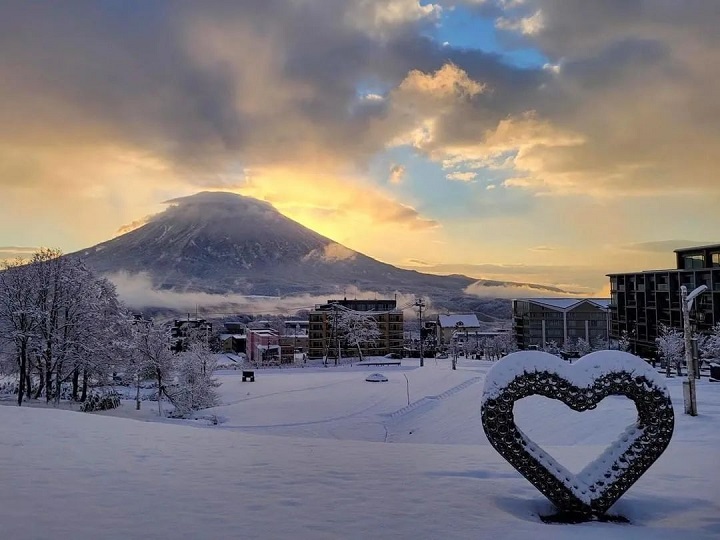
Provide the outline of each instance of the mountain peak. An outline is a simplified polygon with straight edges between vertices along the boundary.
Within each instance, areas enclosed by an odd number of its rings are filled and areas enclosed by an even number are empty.
[[[183,206],[183,207],[194,206],[205,206],[210,205],[223,207],[244,208],[260,208],[277,213],[277,210],[268,202],[231,192],[215,191],[202,191],[192,195],[174,198],[164,201],[163,204]]]
[[[122,272],[148,275],[154,288],[165,290],[262,295],[333,294],[348,287],[384,294],[399,292],[437,296],[463,297],[466,288],[477,280],[460,275],[436,276],[397,268],[350,249],[286,217],[267,202],[233,193],[204,191],[193,195],[166,200],[168,208],[140,227],[108,241],[72,255],[82,257],[88,265],[100,273],[115,274]]]

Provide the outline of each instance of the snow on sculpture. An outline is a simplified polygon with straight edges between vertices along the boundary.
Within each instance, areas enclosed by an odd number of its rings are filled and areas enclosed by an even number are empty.
[[[562,512],[584,515],[588,518],[601,516],[635,483],[658,458],[669,444],[674,429],[674,415],[669,393],[661,377],[642,359],[623,351],[599,351],[587,355],[571,365],[548,353],[536,351],[522,351],[508,355],[494,365],[487,375],[482,398],[481,415],[483,428],[492,446]],[[576,475],[567,470],[523,433],[515,424],[513,406],[516,401],[531,395],[538,395],[561,401],[575,411],[594,409],[600,401],[609,395],[623,395],[635,402],[638,418],[597,458]]]

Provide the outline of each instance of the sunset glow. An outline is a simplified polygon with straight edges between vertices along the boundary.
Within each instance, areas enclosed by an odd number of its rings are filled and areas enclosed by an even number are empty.
[[[74,252],[132,229],[164,208],[164,201],[202,191],[229,191],[265,200],[287,216],[348,247],[393,265],[436,273],[463,273],[473,277],[547,284],[590,295],[606,290],[608,273],[674,266],[672,249],[717,241],[720,156],[720,71],[720,12],[715,2],[563,2],[559,0],[357,0],[260,0],[230,3],[202,2],[3,3],[0,17],[0,258],[22,255],[41,245]]]

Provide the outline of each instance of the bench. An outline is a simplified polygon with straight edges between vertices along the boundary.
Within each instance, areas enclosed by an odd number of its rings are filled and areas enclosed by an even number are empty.
[[[242,373],[242,382],[246,382],[248,379],[251,383],[255,381],[254,371],[249,371],[243,370]]]

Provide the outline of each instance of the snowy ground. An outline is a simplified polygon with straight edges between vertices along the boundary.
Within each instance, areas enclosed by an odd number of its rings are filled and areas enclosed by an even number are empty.
[[[3,537],[16,539],[69,538],[131,539],[230,538],[492,538],[687,539],[720,538],[720,383],[699,382],[698,418],[682,415],[681,378],[668,380],[676,409],[676,432],[667,452],[610,511],[630,518],[632,524],[545,525],[537,515],[551,513],[551,505],[488,445],[480,423],[480,397],[489,362],[461,359],[458,371],[450,370],[450,360],[427,360],[421,369],[416,358],[394,367],[345,367],[257,370],[255,383],[242,382],[239,370],[219,371],[223,404],[202,414],[219,418],[217,426],[205,421],[138,422],[156,419],[156,403],[144,401],[139,413],[129,401],[119,410],[90,414],[33,407],[0,407],[0,469],[2,473],[0,516]],[[525,432],[575,472],[601,452],[634,417],[634,406],[624,398],[607,398],[592,412],[574,413],[558,402],[535,396],[516,404],[517,423]],[[367,374],[379,372],[389,377],[386,383],[364,382]]]

